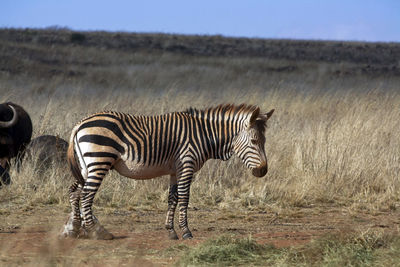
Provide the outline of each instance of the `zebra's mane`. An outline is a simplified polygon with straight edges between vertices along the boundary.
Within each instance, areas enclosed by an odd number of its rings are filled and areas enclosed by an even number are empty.
[[[248,114],[253,112],[257,107],[258,106],[252,105],[242,104],[238,105],[230,104],[221,104],[216,106],[203,109],[199,109],[191,107],[182,112],[187,113],[193,115],[202,114],[206,112],[210,112],[223,113],[232,112],[237,113],[239,112],[243,114]]]
[[[191,107],[182,112],[192,115],[200,115],[200,116],[206,113],[213,112],[220,114],[224,114],[228,113],[232,114],[241,114],[245,116],[249,115],[255,111],[258,107],[259,106],[254,105],[242,104],[238,105],[230,104],[223,104],[212,107],[210,107],[203,109],[198,109]],[[256,128],[262,133],[266,132],[265,131],[266,125],[266,120],[261,116],[260,115],[256,121]]]

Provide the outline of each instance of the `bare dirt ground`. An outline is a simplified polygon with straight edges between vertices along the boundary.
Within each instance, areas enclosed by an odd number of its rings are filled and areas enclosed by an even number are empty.
[[[210,238],[227,233],[245,237],[250,235],[260,244],[272,244],[279,248],[304,244],[327,233],[350,232],[378,228],[388,232],[398,232],[399,222],[399,211],[376,212],[372,213],[353,212],[348,208],[323,206],[304,208],[294,208],[280,212],[271,212],[267,210],[251,211],[206,210],[192,208],[189,212],[189,221],[195,238],[191,240],[169,240],[163,226],[165,217],[165,211],[137,210],[129,211],[96,209],[96,215],[105,227],[115,235],[115,239],[110,241],[77,239],[58,239],[58,234],[68,215],[67,211],[55,206],[42,206],[1,215],[2,219],[0,225],[0,265],[4,266],[21,265],[69,265],[73,263],[77,265],[106,266],[126,265],[131,266],[170,266],[179,258],[179,253],[169,248],[177,248],[181,244],[192,247]]]

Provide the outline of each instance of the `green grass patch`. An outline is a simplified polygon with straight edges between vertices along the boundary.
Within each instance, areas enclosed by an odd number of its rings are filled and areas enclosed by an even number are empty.
[[[202,244],[197,247],[189,249],[187,248],[179,250],[183,255],[175,265],[182,266],[266,266],[370,266],[400,266],[400,237],[387,234],[377,231],[369,231],[360,233],[328,235],[312,241],[306,245],[287,248],[277,248],[271,245],[260,245],[255,240],[250,237],[246,238],[239,238],[227,235],[221,236],[215,239],[211,239]]]
[[[261,265],[269,261],[269,257],[279,251],[271,245],[258,245],[251,237],[245,238],[236,238],[230,235],[224,235],[214,239],[209,240],[195,248],[187,251],[176,264],[180,266],[201,265],[216,265],[220,266],[241,265],[245,265],[249,264],[256,265]]]

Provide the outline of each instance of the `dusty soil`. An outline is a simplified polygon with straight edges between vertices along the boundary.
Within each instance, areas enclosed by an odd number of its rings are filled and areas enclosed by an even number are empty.
[[[71,265],[112,266],[165,266],[172,265],[179,257],[179,253],[169,248],[184,244],[188,246],[195,246],[208,239],[226,233],[231,233],[241,237],[250,235],[258,242],[262,244],[272,244],[278,247],[283,247],[301,245],[328,233],[347,232],[378,228],[391,232],[398,232],[399,222],[399,211],[376,212],[372,213],[353,212],[348,208],[323,206],[304,208],[293,208],[276,212],[266,210],[250,211],[215,210],[189,209],[189,221],[194,236],[193,240],[169,240],[163,226],[165,217],[165,211],[143,210],[107,210],[99,208],[95,210],[99,220],[117,238],[109,241],[77,239],[59,239],[58,234],[68,216],[68,210],[56,206],[32,207],[21,211],[10,210],[10,214],[1,214],[0,231],[0,266],[22,265]]]

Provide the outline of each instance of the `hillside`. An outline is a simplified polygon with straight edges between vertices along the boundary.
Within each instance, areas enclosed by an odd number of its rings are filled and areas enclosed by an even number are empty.
[[[302,67],[292,63],[326,63],[330,65],[341,65],[332,71],[333,75],[352,75],[356,74],[379,75],[400,75],[400,43],[383,43],[320,41],[229,38],[218,36],[194,36],[182,35],[99,32],[77,32],[64,29],[47,29],[43,30],[31,29],[0,29],[0,72],[13,74],[28,71],[31,64],[25,64],[35,62],[35,72],[42,67],[46,73],[50,71],[50,75],[61,74],[59,68],[49,70],[50,66],[71,65],[100,65],[107,62],[101,61],[103,51],[118,51],[126,53],[149,53],[154,54],[171,53],[176,55],[202,57],[255,58],[259,59],[290,62],[281,66],[264,66],[264,71],[271,72],[292,72]],[[68,48],[77,49],[90,49],[91,52],[98,51],[99,55],[88,61],[83,58],[76,58],[71,61],[66,61],[62,58]],[[66,75],[75,75],[69,71]]]

